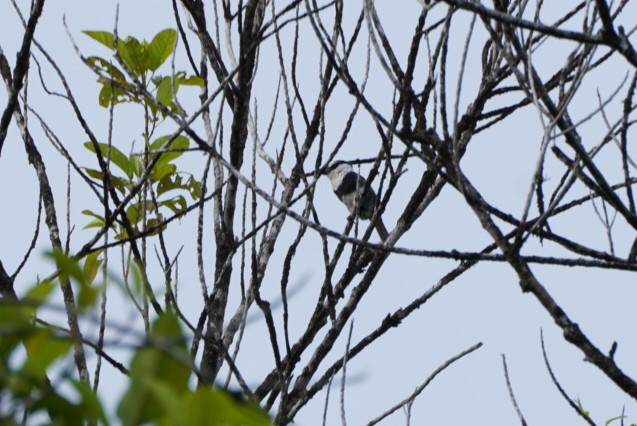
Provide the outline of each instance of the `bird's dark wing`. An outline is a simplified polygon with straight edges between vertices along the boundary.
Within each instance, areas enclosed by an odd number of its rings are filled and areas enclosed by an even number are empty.
[[[365,179],[360,176],[356,173],[352,171],[346,174],[338,188],[334,192],[342,202],[344,196],[351,194],[356,190],[357,182],[358,180],[358,186],[362,188],[365,186]]]
[[[341,201],[345,203],[352,213],[354,206],[354,199],[344,200],[345,197],[350,196],[350,197],[355,196],[358,187],[359,194],[362,192],[366,185],[366,180],[353,171],[346,174],[338,188],[334,191]],[[368,188],[363,194],[358,196],[360,198],[358,202],[359,204],[356,208],[356,213],[360,218],[370,220],[377,203],[376,193],[370,188]],[[351,207],[348,203],[352,203]]]

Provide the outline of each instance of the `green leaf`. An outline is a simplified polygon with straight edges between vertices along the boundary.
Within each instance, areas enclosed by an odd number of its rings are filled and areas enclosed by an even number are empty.
[[[142,271],[142,266],[136,261],[132,261],[130,264],[130,268],[134,286],[135,293],[141,296],[146,294],[146,288],[144,285],[144,277]]]
[[[153,204],[148,200],[145,207],[141,202],[137,203],[130,204],[126,209],[126,215],[130,221],[132,225],[137,225],[141,223],[144,219],[143,213],[145,208],[147,213],[152,213],[155,208]],[[134,228],[137,229],[137,227]]]
[[[177,35],[176,31],[173,29],[166,29],[157,33],[148,46],[147,50],[149,70],[153,71],[157,70],[174,51]]]
[[[187,204],[183,196],[178,196],[171,199],[160,202],[160,205],[169,208],[173,213],[178,214],[183,213],[187,208]]]
[[[182,183],[182,179],[180,175],[176,173],[171,173],[173,174],[168,174],[162,178],[157,187],[157,195],[159,196],[169,191],[177,189],[184,189],[185,187]],[[173,165],[167,165],[167,167],[172,167],[174,170],[177,167]]]
[[[185,72],[178,72],[175,77],[177,82],[181,85],[194,86],[204,86],[204,81],[201,77],[195,76],[186,76]]]
[[[80,267],[78,260],[59,250],[55,250],[47,254],[47,255],[55,260],[60,276],[62,282],[72,279],[79,285],[79,291],[77,294],[77,305],[80,310],[93,306],[100,291],[100,287],[91,285],[88,277],[85,273],[84,269]]]
[[[143,212],[145,207],[146,213],[151,213],[154,211],[154,207],[152,203],[148,201],[144,208],[143,203],[139,202],[140,203],[134,203],[129,205],[126,211],[127,216],[130,222],[134,225],[140,223],[143,219]]]
[[[89,283],[93,282],[96,276],[100,266],[102,263],[102,259],[99,259],[99,255],[101,254],[101,250],[93,252],[86,256],[84,263],[83,271]]]
[[[161,104],[158,104],[157,100],[153,97],[145,96],[143,98],[143,105],[150,109],[150,120],[154,123],[158,121],[160,117],[165,117],[165,115],[160,109]]]
[[[607,426],[612,423],[618,420],[621,420],[626,418],[628,417],[624,415],[621,415],[617,416],[607,420],[605,423],[605,426]]]
[[[112,50],[114,47],[114,41],[115,39],[113,34],[108,32],[102,31],[84,31],[82,32]]]
[[[104,177],[103,173],[100,171],[94,169],[84,168],[83,168],[87,175],[92,178],[101,182],[103,181]]]
[[[134,225],[140,222],[142,218],[141,210],[141,206],[137,203],[134,203],[129,205],[126,210],[126,214],[128,219],[132,225]]]
[[[92,217],[95,219],[93,220],[83,227],[83,229],[98,228],[100,228],[104,226],[105,221],[103,217],[94,213],[89,210],[83,210],[81,213],[87,216]]]
[[[98,397],[90,386],[78,380],[72,379],[71,382],[80,395],[81,399],[80,404],[83,409],[83,414],[92,419],[99,419],[101,423],[107,426],[110,425],[104,411],[104,410]]]
[[[167,185],[168,182],[172,182],[169,177],[176,172],[176,166],[163,161],[159,161],[155,166],[151,175],[151,181],[155,182],[159,181],[158,196],[167,191],[176,188],[176,186]]]
[[[131,166],[133,174],[138,177],[141,177],[143,173],[144,169],[144,165],[143,160],[141,155],[135,154],[130,157]]]
[[[72,278],[81,285],[88,285],[88,281],[85,276],[76,259],[59,250],[54,250],[45,254],[54,260],[59,270],[61,281],[66,281]]]
[[[4,362],[9,359],[9,355],[21,342],[23,338],[28,336],[35,331],[33,324],[33,315],[34,307],[31,305],[18,303],[14,304],[5,304],[0,311],[0,326],[3,332],[0,338],[0,358]]]
[[[0,310],[0,328],[2,332],[0,336],[0,365],[0,390],[3,382],[6,381],[8,372],[2,370],[4,369],[9,356],[18,345],[18,344],[29,338],[37,331],[33,321],[37,308],[47,300],[57,286],[51,280],[45,280],[29,289],[20,302],[10,303],[4,303]]]
[[[159,217],[148,220],[146,226],[147,229],[151,229],[157,226],[164,221],[163,215],[159,215]],[[167,227],[166,223],[148,234],[146,235],[151,236],[158,235],[160,231],[164,231]]]
[[[187,185],[188,189],[193,200],[197,200],[201,198],[202,192],[203,187],[201,182],[196,179],[192,176],[188,179]]]
[[[151,174],[151,179],[153,182],[162,181],[167,176],[175,173],[177,167],[168,164],[182,155],[184,153],[180,150],[185,150],[190,146],[190,142],[187,137],[180,135],[176,137],[169,143],[165,146],[167,142],[173,136],[169,135],[165,135],[158,138],[150,144],[150,150],[154,153],[161,150],[170,150],[172,151],[162,153]]]
[[[84,424],[85,416],[85,410],[78,404],[74,404],[58,394],[54,389],[49,388],[47,392],[43,392],[43,397],[36,401],[32,408],[33,412],[45,409],[51,419],[53,425],[77,426],[81,426]]]
[[[123,85],[130,87],[129,83],[127,82],[124,74],[116,67],[109,61],[97,56],[91,56],[85,60],[96,70],[108,75],[114,80]],[[106,83],[100,78],[100,82],[104,84]]]
[[[77,297],[77,302],[79,310],[85,310],[91,308],[95,305],[99,295],[102,289],[102,286],[88,284],[81,287],[79,293]]]
[[[151,152],[156,152],[162,150],[169,152],[163,152],[160,161],[166,163],[170,162],[184,154],[182,151],[186,149],[190,146],[190,142],[188,138],[182,135],[176,136],[171,142],[166,145],[166,143],[173,135],[165,135],[155,140],[150,146]]]
[[[108,158],[109,150],[110,148],[110,161],[114,164],[120,169],[130,178],[132,177],[132,170],[130,162],[128,157],[115,146],[104,143],[98,143],[99,148],[101,153],[105,160]],[[95,153],[95,148],[92,142],[89,141],[84,143],[84,146],[91,152]]]
[[[150,144],[150,148],[154,153],[154,151],[170,149],[186,149],[189,147],[190,143],[188,138],[182,135],[177,136],[166,146],[164,146],[168,140],[173,136],[171,135],[165,135],[158,138]],[[170,158],[170,160],[178,157],[182,155],[182,152],[169,152],[162,155],[167,156],[162,158]]]
[[[50,331],[43,329],[39,329],[25,341],[25,345],[27,353],[27,357],[20,371],[26,377],[38,380],[42,380],[45,378],[46,370],[53,362],[67,353],[72,346],[72,342],[68,339],[61,339],[51,335]]]
[[[140,42],[135,38],[130,36],[123,40],[118,40],[117,49],[119,55],[121,59],[131,72],[140,77],[149,70],[147,53],[145,44]]]
[[[138,425],[158,419],[166,414],[165,396],[169,394],[182,395],[188,391],[188,381],[190,374],[190,366],[184,364],[189,358],[185,340],[182,334],[178,320],[174,313],[169,311],[160,315],[152,326],[149,345],[138,350],[133,359],[131,367],[131,383],[128,390],[120,402],[117,412],[124,425]]]
[[[126,189],[131,187],[131,183],[128,181],[116,176],[111,175],[110,178],[111,184],[122,194],[126,192]],[[87,175],[92,178],[100,182],[103,182],[104,176],[101,171],[95,170],[96,169],[83,168]]]
[[[194,426],[271,426],[272,422],[266,413],[256,404],[218,388],[200,388],[182,398],[181,407],[177,420],[182,424]]]
[[[86,229],[99,228],[103,227],[104,223],[96,219],[97,220],[94,220],[85,225],[82,229]]]
[[[45,302],[54,290],[56,286],[53,281],[47,280],[35,285],[29,290],[24,297],[23,301],[37,306]]]
[[[87,209],[83,210],[82,209],[81,213],[87,216],[92,217],[103,222],[104,222],[104,217],[93,212]]]
[[[0,335],[0,359],[2,359],[1,366],[9,359],[9,355],[16,347],[21,342],[33,334],[36,330],[33,320],[37,307],[46,302],[55,288],[57,288],[56,284],[48,279],[30,288],[20,302],[10,303],[4,304],[0,310],[0,329],[3,331]]]
[[[110,180],[111,184],[121,193],[124,194],[126,191],[126,189],[131,187],[131,182],[119,177],[111,175]],[[98,170],[83,167],[82,168],[89,177],[101,183],[103,182],[104,176],[102,172]]]
[[[100,91],[98,95],[98,101],[99,105],[106,108],[106,107],[110,106],[111,102],[115,105],[122,103],[128,102],[132,102],[133,100],[129,93],[125,91],[121,88],[109,83],[105,83]]]
[[[173,100],[173,94],[172,79],[169,77],[163,77],[157,86],[156,98],[162,105],[166,106],[170,106]]]
[[[172,418],[176,420],[176,422],[172,422],[172,424],[181,424],[178,417],[179,407],[180,395],[167,384],[165,382],[152,378],[147,380],[146,384],[153,397],[161,407],[161,412],[157,417],[158,420],[162,418]]]

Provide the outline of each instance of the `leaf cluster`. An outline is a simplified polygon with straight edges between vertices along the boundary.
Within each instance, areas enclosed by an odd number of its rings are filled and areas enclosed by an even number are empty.
[[[100,105],[104,107],[125,102],[141,103],[147,107],[155,120],[165,117],[168,112],[181,115],[186,113],[175,103],[175,96],[181,86],[203,86],[203,80],[197,76],[189,76],[183,71],[176,72],[174,75],[164,76],[155,73],[173,53],[178,39],[175,29],[165,29],[156,34],[150,43],[131,36],[122,39],[109,32],[103,31],[84,31],[85,34],[110,49],[120,66],[115,65],[112,60],[107,59],[97,56],[91,56],[86,59],[87,63],[99,74],[98,82],[103,85],[98,97]],[[145,92],[153,93],[154,97],[148,96]],[[140,83],[143,90],[135,83]]]
[[[159,209],[166,208],[175,215],[180,215],[186,210],[188,205],[186,199],[182,193],[175,194],[174,191],[186,192],[193,200],[199,199],[202,193],[202,184],[191,175],[180,172],[174,163],[190,145],[189,139],[184,136],[172,137],[166,134],[147,144],[145,154],[134,153],[127,155],[116,147],[105,143],[98,144],[101,155],[106,158],[110,158],[110,162],[120,172],[116,174],[109,169],[108,180],[121,195],[126,195],[140,184],[140,180],[144,178],[145,170],[149,158],[157,155],[159,159],[153,164],[149,175],[146,180],[154,192],[156,199],[156,203],[140,197],[128,205],[126,212],[129,222],[136,227],[136,231],[152,229],[147,235],[152,236],[165,229],[164,222],[165,218]],[[96,228],[103,227],[107,221],[103,216],[86,208],[82,213],[94,219],[85,228]],[[106,176],[102,171],[91,168],[83,168],[88,176],[98,182],[105,182]],[[116,226],[116,239],[123,239],[129,237],[125,228]],[[85,148],[93,153],[96,153],[95,145],[89,141],[84,144]]]
[[[54,425],[83,425],[87,422],[109,425],[109,419],[98,396],[91,387],[64,371],[60,372],[60,362],[71,355],[73,340],[66,335],[35,321],[39,309],[44,309],[60,280],[70,280],[78,286],[77,306],[80,310],[94,308],[101,288],[93,283],[97,260],[88,258],[82,263],[61,252],[53,252],[48,256],[55,260],[59,268],[57,277],[33,286],[20,302],[3,302],[0,311],[0,401],[0,425],[20,424],[20,420],[41,412],[47,414]],[[131,426],[145,424],[219,426],[223,425],[266,426],[271,424],[270,419],[257,404],[231,392],[213,387],[191,390],[189,384],[194,369],[189,360],[185,338],[176,315],[168,310],[154,321],[145,341],[135,352],[129,371],[129,382],[127,391],[121,396],[117,411],[118,423]],[[61,383],[67,383],[72,391],[60,392]],[[26,350],[26,355],[20,351],[21,344]],[[57,375],[55,379],[50,379],[52,372]]]

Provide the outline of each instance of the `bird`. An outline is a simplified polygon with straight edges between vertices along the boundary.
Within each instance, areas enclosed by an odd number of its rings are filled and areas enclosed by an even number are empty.
[[[337,161],[329,166],[326,171],[334,192],[352,215],[364,220],[371,220],[378,203],[378,198],[375,192],[366,184],[366,180],[355,171],[350,163],[342,161]],[[382,241],[386,240],[388,236],[388,232],[380,216],[376,220],[376,229]]]

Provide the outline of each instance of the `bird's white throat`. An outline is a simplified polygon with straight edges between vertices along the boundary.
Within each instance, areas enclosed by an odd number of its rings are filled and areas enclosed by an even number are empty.
[[[341,183],[346,174],[354,170],[353,169],[352,166],[346,163],[342,163],[328,173],[328,177],[332,186],[333,190],[336,191]]]

